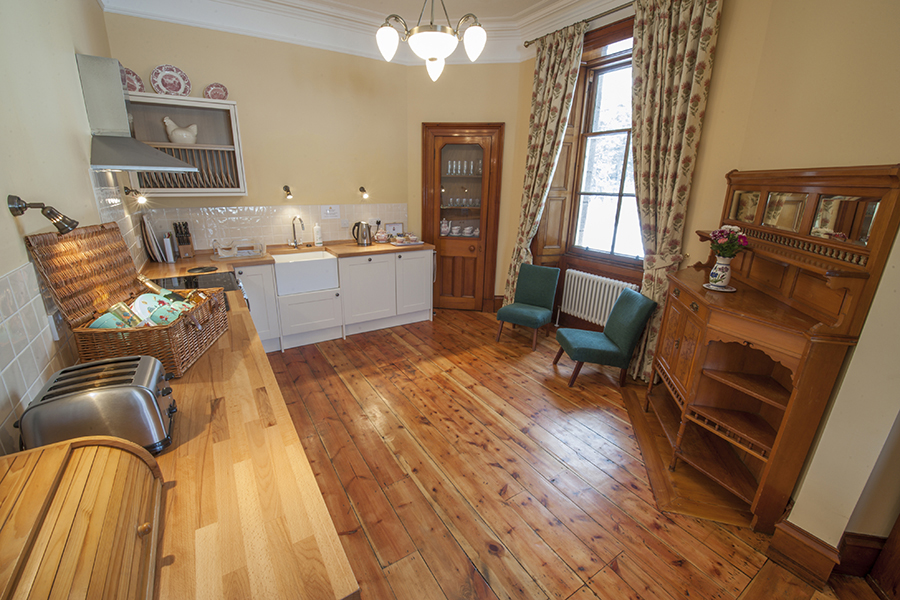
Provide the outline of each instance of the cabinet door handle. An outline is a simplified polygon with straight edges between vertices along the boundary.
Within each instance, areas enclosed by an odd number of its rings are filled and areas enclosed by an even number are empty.
[[[689,306],[690,308],[693,312],[697,312],[699,308],[698,304],[695,302],[691,302]]]
[[[402,255],[398,254],[397,258],[400,259],[402,259]]]
[[[372,260],[371,256],[369,259],[368,257],[368,262],[371,262]]]
[[[142,523],[137,529],[137,535],[140,537],[144,537],[152,531],[152,525],[148,522]]]
[[[239,275],[243,275],[243,271],[241,270],[236,273]]]
[[[674,349],[678,349],[680,345],[680,340],[675,340],[674,345]]]
[[[680,295],[680,290],[679,288],[675,288],[674,287],[673,292],[674,297],[678,298]]]
[[[338,293],[335,293],[336,298],[337,297],[341,296],[340,295],[339,291]]]
[[[469,250],[469,251],[474,253],[476,249],[474,245],[470,245]]]

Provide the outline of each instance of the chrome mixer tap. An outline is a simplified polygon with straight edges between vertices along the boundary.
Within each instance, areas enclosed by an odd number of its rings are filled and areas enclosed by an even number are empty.
[[[302,240],[302,232],[305,228],[302,218],[298,215],[293,217],[292,222],[293,240],[288,244],[294,248],[298,248]],[[301,239],[298,241],[296,229],[296,222],[299,221],[301,226]]]

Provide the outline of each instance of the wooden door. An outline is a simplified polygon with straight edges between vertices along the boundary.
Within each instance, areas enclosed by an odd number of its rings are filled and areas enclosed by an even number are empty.
[[[493,311],[496,268],[500,175],[504,124],[425,124],[423,129],[423,240],[436,246],[436,274],[433,294],[435,308]]]

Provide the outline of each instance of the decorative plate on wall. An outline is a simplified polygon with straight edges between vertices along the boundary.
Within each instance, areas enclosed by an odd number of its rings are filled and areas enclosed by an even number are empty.
[[[185,73],[180,69],[172,65],[158,65],[152,72],[150,78],[151,85],[155,92],[159,94],[181,96],[186,96],[190,94],[192,87],[191,81]]]
[[[132,92],[145,92],[145,87],[143,81],[134,71],[128,68],[125,68],[126,82],[126,90]]]
[[[210,99],[226,100],[228,96],[228,90],[223,84],[215,82],[210,84],[204,89],[203,96]]]

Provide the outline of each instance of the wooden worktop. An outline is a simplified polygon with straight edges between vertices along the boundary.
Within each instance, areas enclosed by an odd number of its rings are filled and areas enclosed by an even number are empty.
[[[391,244],[374,244],[367,246],[359,246],[352,241],[327,242],[323,247],[307,246],[295,249],[287,245],[268,246],[266,254],[260,257],[213,260],[211,251],[198,251],[196,256],[188,259],[179,259],[174,263],[160,263],[148,262],[142,270],[143,274],[152,279],[189,275],[188,270],[193,268],[211,266],[217,267],[218,271],[232,271],[235,267],[274,263],[273,255],[278,255],[302,252],[325,251],[339,258],[390,253],[427,250],[434,250],[435,246],[427,243],[407,246],[395,246]]]
[[[230,293],[229,329],[181,378],[170,381],[177,404],[172,445],[157,457],[165,481],[163,535],[159,551],[158,598],[205,598],[304,599],[359,598],[358,586],[324,502],[249,313],[238,291]]]

